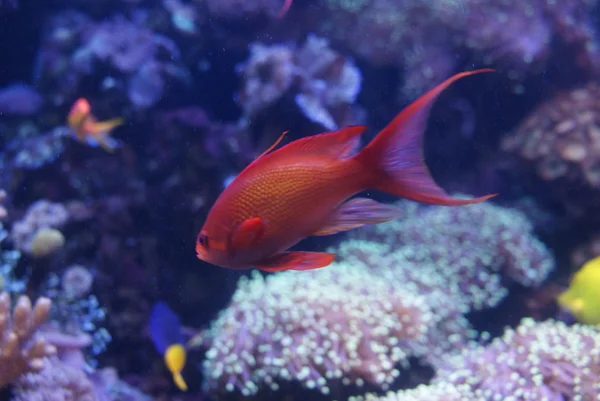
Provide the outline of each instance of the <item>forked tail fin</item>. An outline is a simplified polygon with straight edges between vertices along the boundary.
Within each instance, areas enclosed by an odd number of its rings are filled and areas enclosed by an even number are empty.
[[[460,73],[451,77],[420,97],[401,112],[356,156],[357,160],[370,171],[369,175],[372,179],[368,186],[391,194],[421,202],[440,205],[463,205],[481,202],[497,195],[492,194],[472,199],[454,199],[435,183],[424,162],[422,147],[422,139],[429,114],[433,104],[442,91],[459,79],[475,74],[495,71],[491,69],[480,69],[473,71]]]

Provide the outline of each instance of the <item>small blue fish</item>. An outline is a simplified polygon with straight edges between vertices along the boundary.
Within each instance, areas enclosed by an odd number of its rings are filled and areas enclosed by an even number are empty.
[[[179,389],[183,391],[187,391],[188,387],[181,374],[186,362],[186,350],[184,346],[184,339],[181,333],[181,323],[179,317],[163,302],[159,301],[154,306],[151,312],[149,322],[149,330],[151,339],[156,349],[163,357],[166,365],[173,377],[174,382]]]

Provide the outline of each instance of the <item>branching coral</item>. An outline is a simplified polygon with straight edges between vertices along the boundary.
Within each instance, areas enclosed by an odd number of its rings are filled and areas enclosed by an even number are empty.
[[[39,371],[44,368],[44,358],[56,352],[55,348],[47,343],[37,332],[40,327],[48,318],[52,302],[47,298],[39,298],[33,307],[28,297],[20,296],[11,312],[11,301],[8,293],[4,292],[0,295],[0,328],[1,342],[0,365],[0,388],[14,382],[24,373]]]

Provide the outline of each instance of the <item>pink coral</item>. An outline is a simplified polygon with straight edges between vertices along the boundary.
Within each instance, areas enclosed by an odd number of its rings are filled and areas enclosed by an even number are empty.
[[[15,385],[15,401],[98,401],[93,384],[82,370],[70,366],[63,362],[57,358],[49,358],[44,362],[44,367],[40,372],[27,374],[22,377]]]

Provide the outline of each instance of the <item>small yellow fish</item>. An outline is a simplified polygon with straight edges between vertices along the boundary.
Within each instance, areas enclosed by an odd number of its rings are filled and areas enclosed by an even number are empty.
[[[600,257],[597,257],[585,263],[574,275],[568,288],[557,297],[557,301],[560,306],[572,313],[577,320],[581,323],[592,325],[596,325],[600,324]]]
[[[186,362],[186,350],[182,344],[173,344],[167,348],[164,354],[164,360],[167,367],[172,374],[173,380],[177,387],[182,391],[187,391],[188,388],[186,383],[181,374]]]

